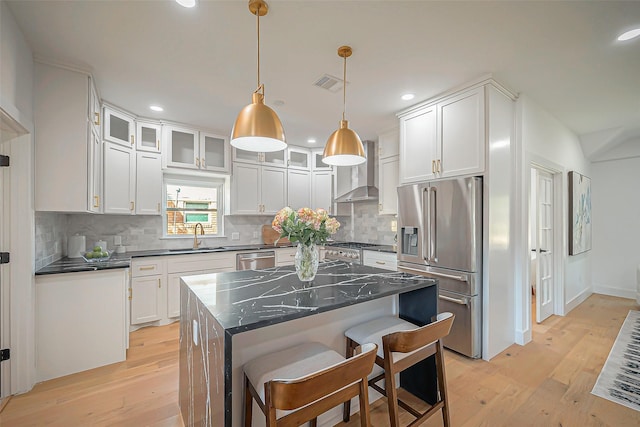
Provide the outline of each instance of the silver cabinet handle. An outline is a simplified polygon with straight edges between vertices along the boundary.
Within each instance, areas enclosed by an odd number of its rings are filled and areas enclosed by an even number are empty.
[[[442,295],[439,295],[439,299],[440,299],[451,302],[456,304],[463,305],[468,305],[468,301],[465,299],[459,299],[446,296]]]
[[[463,276],[458,276],[435,272],[421,270],[404,266],[399,266],[398,269],[402,271],[405,270],[417,273],[423,276],[427,276],[431,275],[439,277],[452,279],[463,282],[467,282],[468,281],[467,277]]]

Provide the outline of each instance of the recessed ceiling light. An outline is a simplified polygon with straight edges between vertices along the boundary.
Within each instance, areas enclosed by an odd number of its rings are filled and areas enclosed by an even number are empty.
[[[314,138],[309,138],[307,141],[307,142],[312,144],[316,143],[316,139]]]
[[[624,41],[632,39],[637,37],[640,36],[640,28],[637,28],[627,31],[619,36],[617,39],[619,41]]]
[[[149,108],[154,111],[159,112],[161,112],[165,110],[161,107],[156,105],[151,105]]]
[[[410,93],[408,93],[401,96],[401,99],[406,101],[411,100],[415,97],[415,95]]]
[[[197,0],[176,0],[177,3],[182,6],[186,8],[192,8],[196,6],[197,2]]]

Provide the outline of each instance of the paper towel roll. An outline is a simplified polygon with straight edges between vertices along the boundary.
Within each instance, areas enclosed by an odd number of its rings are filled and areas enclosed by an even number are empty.
[[[85,236],[76,234],[77,235],[70,236],[68,240],[67,253],[69,258],[79,258],[83,255],[86,250],[86,240]]]

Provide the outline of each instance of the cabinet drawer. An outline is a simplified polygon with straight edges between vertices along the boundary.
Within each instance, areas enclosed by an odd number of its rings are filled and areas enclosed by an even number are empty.
[[[294,265],[294,259],[297,248],[293,247],[294,248],[283,248],[276,250],[276,265],[279,266]]]
[[[197,271],[217,270],[226,269],[232,269],[227,271],[235,271],[235,253],[230,252],[228,253],[202,254],[184,255],[172,257],[168,261],[167,269],[168,273],[179,273]]]
[[[397,271],[397,257],[395,253],[381,252],[363,250],[363,264],[369,266],[393,271]]]
[[[132,260],[131,267],[131,271],[132,277],[139,277],[155,275],[160,275],[164,274],[165,270],[165,260],[161,258],[147,258],[139,260]]]

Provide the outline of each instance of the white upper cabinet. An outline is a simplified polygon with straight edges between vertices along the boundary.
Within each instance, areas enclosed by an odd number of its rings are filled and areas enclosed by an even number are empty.
[[[485,120],[484,97],[484,86],[460,94],[438,103],[439,133],[438,138],[440,142],[439,146],[440,150],[437,171],[440,177],[449,177],[483,172],[485,160]]]
[[[399,154],[399,130],[397,127],[387,131],[379,134],[378,143],[378,150],[379,158],[383,159],[400,155]]]
[[[103,137],[104,141],[112,142],[131,149],[135,147],[135,119],[133,116],[107,105],[105,105],[103,114],[104,120],[104,124]]]
[[[435,178],[435,169],[432,165],[437,157],[436,126],[436,105],[420,109],[400,118],[400,156],[401,170],[400,183],[406,183],[423,181]]]
[[[312,199],[310,208],[315,209],[321,208],[326,210],[331,214],[333,214],[332,190],[333,182],[333,175],[332,171],[321,170],[319,171],[314,171],[311,178],[312,186],[311,193]]]
[[[274,214],[287,204],[287,169],[238,162],[234,162],[233,166],[231,208],[233,214]]]
[[[101,136],[102,114],[101,103],[99,98],[94,84],[90,84],[90,88],[89,115],[88,117],[94,131],[97,135],[99,139]]]
[[[222,136],[200,131],[200,168],[205,170],[226,173],[230,173],[230,145],[227,138]]]
[[[165,150],[167,162],[167,167],[174,167],[195,169],[199,169],[200,165],[199,135],[197,131],[192,129],[170,125],[163,126],[163,134],[165,141]]]
[[[135,182],[136,152],[124,146],[110,142],[104,142],[104,213],[125,214],[135,214]]]
[[[141,152],[137,152],[136,163],[136,193],[135,213],[143,215],[161,215],[162,191],[162,177],[161,158],[159,153]]]
[[[394,128],[379,135],[378,151],[379,157],[379,181],[378,185],[379,193],[379,203],[378,210],[380,214],[397,214],[397,188],[399,184],[399,128]]]
[[[164,125],[163,130],[165,145],[166,166],[169,168],[182,168],[229,173],[230,169],[229,160],[229,154],[230,146],[227,138],[222,136],[190,128],[171,125]]]
[[[34,98],[35,154],[35,210],[40,211],[71,212],[101,212],[102,202],[101,141],[99,133],[91,123],[96,118],[93,114],[95,104],[99,104],[91,76],[85,73],[38,62],[34,62]]]
[[[161,133],[162,125],[159,123],[155,123],[150,121],[138,120],[136,123],[136,150],[141,151],[160,153],[161,151]]]
[[[254,152],[233,148],[233,161],[247,163],[272,166],[277,167],[287,167],[287,149],[273,152]]]
[[[311,203],[311,171],[294,169],[289,168],[287,171],[287,180],[288,188],[287,192],[288,206],[295,210],[305,207],[310,207]]]
[[[310,170],[311,166],[311,153],[309,150],[302,148],[289,146],[286,151],[287,151],[287,167],[293,169],[306,170]]]
[[[389,158],[380,159],[379,170],[379,214],[389,214],[396,215],[398,211],[397,206],[397,189],[399,182],[399,156],[387,157]]]
[[[421,106],[400,114],[400,180],[402,184],[439,178],[482,173],[485,167],[485,128],[484,85],[471,89],[462,91],[442,99],[435,103]]]
[[[312,162],[312,170],[317,171],[331,171],[332,167],[326,164],[322,161],[324,149],[315,149],[311,150]]]

